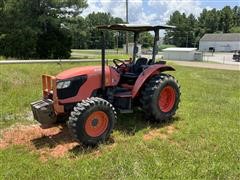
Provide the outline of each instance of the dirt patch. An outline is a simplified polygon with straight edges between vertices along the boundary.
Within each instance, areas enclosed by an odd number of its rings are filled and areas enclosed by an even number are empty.
[[[33,125],[29,126],[19,126],[5,130],[1,133],[0,146],[1,150],[2,149],[9,147],[13,145],[23,145],[33,151],[37,151],[41,156],[41,159],[46,159],[49,157],[61,157],[65,155],[70,150],[79,145],[79,143],[75,141],[69,133],[69,132],[66,126],[60,126],[54,127],[47,129],[43,129],[38,125]]]
[[[159,129],[155,129],[150,131],[146,134],[143,137],[144,140],[147,141],[157,138],[164,139],[166,139],[171,135],[177,130],[174,126],[170,125],[165,128],[166,131],[161,132],[161,130]]]
[[[61,125],[45,129],[38,125],[31,125],[27,126],[19,125],[18,126],[6,129],[0,133],[0,149],[5,149],[14,145],[22,145],[32,151],[32,152],[36,152],[40,154],[40,158],[42,161],[46,161],[50,158],[57,158],[62,157],[68,154],[69,151],[76,155],[83,153],[91,154],[95,157],[100,157],[103,149],[95,148],[90,148],[84,147],[74,140],[69,132],[69,130],[65,125]],[[116,145],[111,137],[103,148],[107,150],[112,150]],[[70,154],[69,158],[72,155]]]

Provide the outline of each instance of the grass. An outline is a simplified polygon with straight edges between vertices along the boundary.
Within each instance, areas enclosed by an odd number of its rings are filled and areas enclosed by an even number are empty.
[[[97,50],[81,50],[73,49],[72,52],[71,59],[101,59],[101,50],[95,49]],[[107,50],[106,51],[106,58],[109,59],[129,59],[130,56],[126,54],[120,49],[118,55],[117,52],[118,51],[111,49]]]
[[[6,58],[4,56],[0,56],[0,60],[2,60]]]
[[[96,149],[75,149],[69,152],[65,157],[56,159],[53,158],[46,162],[39,161],[39,154],[30,151],[26,148],[22,146],[14,146],[0,151],[0,179],[120,179],[231,179],[240,179],[240,135],[239,131],[240,123],[239,119],[240,115],[240,77],[239,72],[235,71],[214,70],[188,67],[173,66],[178,70],[172,74],[180,81],[182,94],[180,107],[176,115],[172,121],[164,124],[157,124],[148,122],[143,118],[143,114],[139,111],[132,114],[124,115],[120,115],[117,125],[112,136],[115,146],[111,150],[108,144],[102,144]],[[41,97],[41,88],[40,75],[44,73],[56,74],[58,72],[78,65],[74,64],[64,64],[62,67],[55,64],[48,64],[44,65],[8,65],[0,66],[0,97],[1,101],[0,110],[1,117],[0,122],[1,128],[5,128],[16,123],[33,123],[32,120],[26,120],[26,113],[30,111],[29,104],[31,102],[37,100]],[[175,133],[169,135],[167,139],[154,138],[148,141],[143,141],[143,136],[154,129],[158,129],[164,132],[169,125],[176,127]],[[94,156],[91,152],[100,151],[100,156]]]

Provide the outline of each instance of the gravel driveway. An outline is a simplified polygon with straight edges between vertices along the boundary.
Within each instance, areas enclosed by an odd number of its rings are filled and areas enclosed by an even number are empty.
[[[170,61],[168,62],[173,62],[179,65],[183,66],[198,67],[205,68],[216,69],[233,70],[240,71],[240,64],[227,64],[213,63],[199,62],[191,61],[193,62],[189,61]]]
[[[203,55],[203,61],[221,63],[221,64],[225,64],[240,65],[240,62],[237,62],[232,59],[234,53],[222,52],[217,52],[213,54],[208,52],[204,52]]]

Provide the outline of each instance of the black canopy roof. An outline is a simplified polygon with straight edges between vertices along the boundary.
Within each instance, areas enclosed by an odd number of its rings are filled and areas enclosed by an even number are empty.
[[[155,25],[157,26],[145,25],[129,24],[116,24],[112,25],[105,25],[97,26],[98,29],[102,29],[115,30],[130,31],[135,32],[152,31],[163,29],[174,29],[175,27],[176,26],[162,25]]]

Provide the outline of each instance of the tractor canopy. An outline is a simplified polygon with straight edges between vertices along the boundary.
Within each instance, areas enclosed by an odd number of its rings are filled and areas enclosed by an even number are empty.
[[[110,30],[125,31],[129,31],[134,33],[134,39],[133,58],[133,62],[135,62],[137,51],[138,53],[137,41],[138,43],[139,34],[142,32],[150,31],[154,31],[155,34],[154,41],[152,56],[152,61],[154,65],[155,61],[155,60],[158,49],[157,47],[157,43],[159,40],[159,30],[172,29],[176,28],[175,26],[165,25],[153,25],[155,26],[150,25],[146,25],[128,24],[116,24],[112,25],[101,25],[96,27],[97,29],[102,30]],[[105,53],[104,48],[103,46],[103,51],[102,55],[103,55],[102,59],[106,58],[105,57]],[[104,35],[104,33],[101,34]],[[105,42],[102,43],[105,44]],[[103,39],[104,41],[104,38]]]
[[[157,26],[145,25],[129,24],[115,24],[113,25],[105,25],[97,26],[98,29],[102,29],[115,30],[124,31],[139,32],[150,31],[154,31],[162,29],[174,29],[175,27],[176,26],[164,25],[155,25]]]

